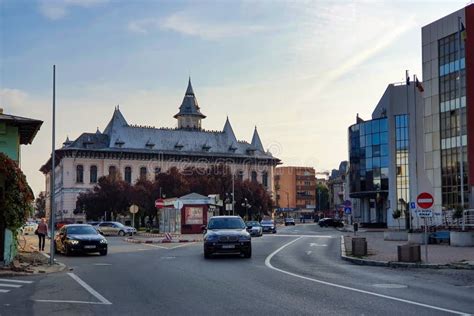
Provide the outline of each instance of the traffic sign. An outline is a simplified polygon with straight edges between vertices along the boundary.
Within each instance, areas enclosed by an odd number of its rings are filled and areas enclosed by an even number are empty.
[[[418,217],[423,218],[429,218],[433,216],[433,214],[432,210],[417,210],[416,213]]]
[[[345,200],[343,204],[344,204],[345,207],[351,207],[352,204],[350,200]]]
[[[344,210],[345,214],[351,214],[352,209],[350,208],[352,207],[345,207]]]
[[[139,207],[136,205],[131,205],[129,209],[130,213],[134,214],[138,212],[139,211]]]
[[[155,202],[155,207],[158,208],[163,208],[164,206],[164,200],[162,199],[157,199]]]
[[[414,202],[410,202],[410,209],[416,209],[416,203]]]
[[[420,193],[417,198],[417,203],[419,207],[423,209],[427,209],[432,207],[434,203],[434,199],[432,195],[431,194],[427,192],[422,192],[424,193]]]

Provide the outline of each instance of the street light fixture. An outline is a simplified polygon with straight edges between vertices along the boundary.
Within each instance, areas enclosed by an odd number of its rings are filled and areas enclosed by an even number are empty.
[[[249,217],[249,210],[251,206],[248,202],[248,199],[246,198],[244,198],[244,203],[242,203],[242,206],[245,207],[247,216],[247,220],[251,219]]]

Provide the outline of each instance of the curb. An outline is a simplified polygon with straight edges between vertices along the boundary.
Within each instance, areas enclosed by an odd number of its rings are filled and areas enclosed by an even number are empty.
[[[382,261],[366,259],[358,258],[347,255],[345,245],[344,236],[341,236],[341,259],[358,265],[377,266],[389,267],[394,268],[414,268],[437,269],[455,269],[474,270],[474,265],[452,264],[436,264],[414,263],[404,262],[386,261]]]
[[[62,263],[55,260],[55,265],[59,266],[57,270],[55,271],[49,271],[49,273],[46,269],[43,273],[38,271],[42,271],[39,266],[35,267],[40,269],[35,270],[37,271],[31,272],[24,272],[20,271],[4,270],[0,269],[0,277],[8,277],[25,276],[42,275],[61,272],[65,270],[67,267],[66,265]],[[42,255],[49,259],[51,257],[47,254],[41,252]]]
[[[137,244],[142,243],[148,244],[157,243],[177,243],[196,242],[200,242],[203,240],[193,239],[179,239],[169,240],[165,239],[157,240],[139,240],[131,238],[125,238],[124,241],[129,243],[133,243]]]

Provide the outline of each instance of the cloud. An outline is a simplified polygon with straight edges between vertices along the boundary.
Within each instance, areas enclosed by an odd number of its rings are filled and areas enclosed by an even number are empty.
[[[22,107],[27,106],[27,102],[28,94],[23,91],[18,89],[2,88],[0,91],[0,105],[4,110],[5,113],[14,113],[17,109]]]
[[[268,30],[268,27],[261,25],[252,24],[243,22],[213,22],[208,19],[200,19],[189,13],[185,12],[178,12],[161,19],[155,18],[148,18],[129,22],[128,27],[129,31],[145,34],[159,29],[171,31],[189,36],[193,36],[208,40],[217,40],[232,37],[238,37],[263,32]]]
[[[108,2],[108,0],[39,0],[39,9],[41,14],[49,19],[53,20],[57,20],[65,17],[68,13],[70,8],[73,7],[90,8]]]

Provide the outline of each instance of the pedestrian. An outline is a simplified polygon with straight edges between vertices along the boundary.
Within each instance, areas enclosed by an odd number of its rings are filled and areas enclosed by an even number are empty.
[[[45,243],[45,238],[48,233],[48,227],[46,223],[45,218],[42,218],[36,230],[38,237],[38,247],[39,251],[44,251]]]

